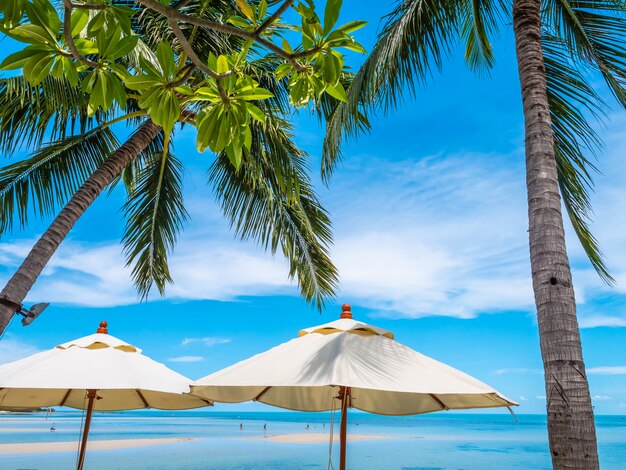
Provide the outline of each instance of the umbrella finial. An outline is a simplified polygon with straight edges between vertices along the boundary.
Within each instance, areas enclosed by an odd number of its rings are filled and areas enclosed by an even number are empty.
[[[108,334],[108,323],[105,321],[100,322],[100,323],[96,333],[107,334]]]
[[[342,307],[342,311],[340,317],[342,319],[352,319],[351,305],[349,304],[343,304]]]

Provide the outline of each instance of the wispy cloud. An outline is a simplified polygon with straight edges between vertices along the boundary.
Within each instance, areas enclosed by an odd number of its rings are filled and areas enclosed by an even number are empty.
[[[626,327],[626,318],[619,317],[605,316],[583,316],[580,320],[579,324],[581,328],[611,327]]]
[[[31,344],[12,338],[10,334],[7,334],[0,342],[0,364],[11,362],[24,358],[42,351],[40,349]]]
[[[342,171],[346,184],[338,185],[324,195],[329,201],[336,228],[333,257],[340,271],[340,297],[379,310],[381,315],[415,318],[430,315],[440,315],[470,318],[481,312],[527,309],[533,304],[527,263],[525,224],[525,200],[522,174],[508,165],[494,166],[492,161],[509,157],[468,153],[392,162],[365,156],[351,158]],[[198,204],[193,195],[187,199],[194,224],[183,234],[170,261],[170,269],[176,284],[168,288],[166,298],[231,300],[241,296],[280,294],[297,295],[297,290],[288,278],[286,264],[279,256],[275,259],[253,246],[233,240],[224,221],[220,221],[214,216],[220,212],[215,205]],[[138,300],[133,288],[117,242],[93,245],[70,241],[62,245],[30,295],[30,299],[90,306],[108,306],[134,303]],[[0,244],[0,256],[9,259],[8,265],[17,265],[33,241]]]
[[[612,398],[612,397],[605,395],[594,395],[593,397],[592,395],[592,400],[597,401],[604,401],[611,400]]]
[[[528,400],[524,395],[520,395],[519,398],[520,401],[528,401]]]
[[[233,300],[239,296],[262,295],[297,292],[287,277],[287,268],[251,245],[244,245],[232,240],[209,240],[191,233],[183,236],[175,254],[171,259],[169,268],[176,283],[168,288],[166,298],[186,300],[193,299]],[[29,300],[94,307],[105,307],[138,303],[139,299],[132,284],[129,270],[125,265],[118,242],[106,244],[89,244],[73,241],[66,241],[54,256],[29,295]],[[4,284],[10,275],[10,271],[19,264],[34,241],[29,239],[0,244],[0,256],[8,260],[0,270],[0,284]],[[156,294],[150,298],[158,299]]]
[[[337,221],[337,239],[335,257],[341,273],[341,296],[376,309],[384,316],[414,318],[432,315],[440,315],[470,318],[482,312],[527,309],[533,304],[526,251],[526,215],[523,180],[509,158],[502,155],[465,153],[457,155],[389,162],[370,156],[352,158],[345,168],[341,186],[330,200],[339,201],[331,209]],[[510,164],[494,166],[493,161],[505,160]]]
[[[204,357],[200,356],[178,356],[180,357],[176,357],[168,359],[169,362],[188,363],[199,362],[204,361]]]
[[[232,341],[230,338],[214,337],[201,337],[196,338],[185,338],[182,342],[182,346],[186,346],[190,344],[198,343],[204,346],[210,347],[217,345],[230,343]]]
[[[538,400],[546,400],[546,396],[544,395],[537,395],[536,398]]]
[[[534,310],[527,246],[527,214],[522,150],[506,155],[471,152],[433,156],[407,155],[407,159],[390,161],[370,155],[350,155],[340,171],[341,183],[332,183],[329,190],[319,189],[333,216],[336,231],[333,257],[340,271],[339,299],[377,311],[378,315],[393,318],[416,318],[433,315],[471,318],[482,313]],[[242,296],[283,294],[296,296],[298,291],[288,277],[288,268],[279,255],[274,259],[252,244],[234,240],[216,205],[188,190],[185,197],[193,219],[171,256],[170,267],[175,284],[169,287],[165,298],[232,300]],[[593,311],[593,301],[603,296],[626,297],[626,220],[618,216],[626,211],[626,195],[621,178],[626,170],[626,163],[618,150],[603,155],[602,166],[606,176],[599,178],[594,200],[597,221],[592,225],[619,285],[612,291],[600,282],[568,226],[567,232],[582,327],[591,328],[602,326],[626,327],[626,315]],[[29,296],[29,300],[92,306],[110,306],[138,302],[117,240],[93,244],[69,240],[61,246]],[[7,278],[32,244],[32,239],[0,244],[0,259],[6,267],[0,269],[0,282]],[[613,126],[607,141],[611,149],[620,149],[626,138],[619,120]]]
[[[600,367],[593,367],[586,369],[587,373],[591,375],[626,375],[626,366],[602,366]]]

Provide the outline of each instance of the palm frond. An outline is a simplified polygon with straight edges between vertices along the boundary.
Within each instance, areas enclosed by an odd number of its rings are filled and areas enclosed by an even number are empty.
[[[386,110],[396,107],[406,85],[410,93],[414,92],[416,85],[423,83],[431,76],[433,67],[441,70],[443,59],[450,51],[457,36],[459,12],[458,2],[450,0],[403,0],[386,18],[386,22],[380,34],[376,45],[358,73],[365,77],[360,86],[366,89],[365,98],[376,99],[376,103]]]
[[[0,168],[0,234],[13,228],[15,217],[22,228],[27,224],[29,213],[35,213],[40,216],[46,216],[54,214],[60,206],[65,204],[73,194],[99,166],[105,158],[117,148],[119,143],[108,126],[99,126],[83,134],[70,137],[44,145],[27,158],[10,165]]]
[[[77,87],[72,86],[67,80],[48,77],[38,85],[34,86],[28,83],[22,75],[0,79],[0,146],[5,154],[9,155],[23,147],[29,148],[41,146],[46,140],[63,140],[66,136],[84,132],[97,123],[98,115],[91,119],[87,117],[87,108],[89,97]]]
[[[305,154],[292,143],[289,124],[277,118],[267,119],[265,124],[253,124],[251,151],[246,153],[239,171],[235,169],[225,155],[219,155],[209,171],[209,181],[214,187],[223,211],[237,235],[243,239],[253,239],[273,254],[280,248],[289,264],[289,277],[297,279],[303,297],[321,310],[327,299],[334,295],[338,279],[337,271],[329,256],[329,247],[332,242],[331,226],[328,214],[322,206],[315,193],[309,179]]]
[[[544,9],[543,20],[549,34],[562,38],[568,46],[581,61],[596,68],[601,74],[613,94],[623,107],[626,107],[626,12],[623,0],[547,0]]]
[[[134,175],[135,183],[123,208],[126,219],[126,225],[123,237],[124,249],[128,265],[133,265],[132,276],[137,289],[142,298],[146,298],[154,284],[162,295],[167,284],[172,282],[167,261],[180,231],[188,215],[183,203],[182,186],[183,164],[171,152],[159,152],[149,156],[145,165]]]
[[[467,63],[472,70],[479,71],[483,71],[491,69],[495,63],[495,59],[490,39],[497,34],[499,21],[503,18],[503,14],[505,7],[501,0],[465,0],[462,6],[461,19],[461,36],[466,46],[465,53],[465,58]]]
[[[593,189],[592,173],[598,170],[586,155],[594,155],[602,146],[601,140],[589,122],[588,117],[602,118],[605,107],[604,102],[582,74],[580,64],[576,64],[565,42],[561,39],[545,35],[542,41],[545,61],[549,104],[550,108],[560,189],[565,207],[575,232],[592,265],[602,279],[611,285],[614,281],[604,262],[601,250],[589,227],[592,211],[590,199],[590,193]]]
[[[341,146],[344,141],[365,133],[371,129],[366,107],[364,104],[367,100],[361,84],[364,79],[364,74],[358,73],[353,77],[350,85],[347,89],[347,102],[332,102],[327,97],[323,101],[323,111],[325,115],[326,126],[322,152],[321,167],[321,174],[323,182],[328,182],[342,157]]]
[[[402,0],[386,18],[386,22],[370,55],[355,75],[347,94],[348,102],[339,104],[328,118],[322,157],[322,175],[325,179],[329,177],[341,156],[340,144],[347,137],[353,137],[370,127],[366,111],[370,109],[386,111],[396,107],[407,87],[410,94],[414,93],[417,86],[424,83],[431,75],[433,67],[440,69],[444,58],[450,51],[459,34],[459,3],[453,0]]]

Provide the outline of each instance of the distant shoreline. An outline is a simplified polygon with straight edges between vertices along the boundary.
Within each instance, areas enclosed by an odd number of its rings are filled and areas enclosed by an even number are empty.
[[[112,450],[170,444],[199,440],[192,438],[153,438],[145,439],[94,440],[88,442],[88,452],[102,450]],[[77,441],[69,441],[65,442],[48,442],[0,444],[0,455],[19,454],[28,454],[58,452],[75,452],[77,449]]]
[[[263,436],[245,437],[238,439],[245,440],[249,440],[268,441],[277,443],[296,444],[308,444],[329,443],[330,434],[326,433],[309,432],[311,433],[301,433],[279,434]],[[418,436],[409,436],[378,434],[354,434],[348,433],[347,438],[348,441],[365,441],[372,440],[395,439],[418,439]],[[338,441],[339,437],[336,433],[333,440]]]

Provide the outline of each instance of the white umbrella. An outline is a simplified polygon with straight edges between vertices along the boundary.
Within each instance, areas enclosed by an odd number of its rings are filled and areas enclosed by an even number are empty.
[[[353,320],[350,305],[346,304],[342,308],[341,320],[300,331],[299,337],[198,380],[191,385],[192,393],[216,402],[234,403],[252,400],[287,409],[303,411],[324,411],[341,409],[340,454],[341,470],[345,469],[345,450],[347,419],[347,409],[351,407],[369,412],[386,415],[407,415],[454,409],[509,407],[517,404],[489,386],[466,374],[417,352],[395,341],[392,332]]]
[[[96,334],[90,335],[58,346],[48,351],[38,353],[26,358],[0,366],[0,411],[33,407],[62,406],[87,410],[77,469],[82,469],[91,419],[92,411],[128,410],[133,409],[152,408],[172,410],[189,409],[212,405],[207,399],[188,394],[190,380],[165,366],[141,354],[141,350],[107,333],[107,322],[101,322]]]

